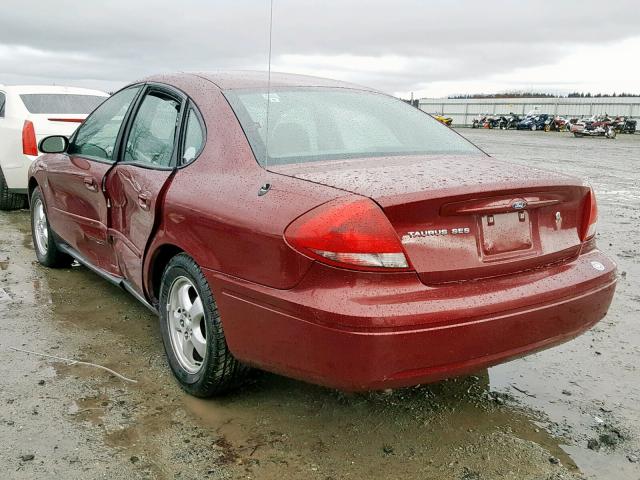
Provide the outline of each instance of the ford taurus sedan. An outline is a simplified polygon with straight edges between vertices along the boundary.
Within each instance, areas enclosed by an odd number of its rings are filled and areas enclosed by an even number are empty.
[[[49,267],[68,267],[74,259],[125,290],[158,314],[168,363],[182,387],[195,396],[210,396],[235,387],[253,367],[349,391],[402,387],[464,374],[572,339],[605,317],[614,293],[617,267],[595,245],[597,210],[593,189],[579,179],[493,159],[452,130],[400,100],[362,87],[312,77],[255,73],[171,74],[153,77],[122,89],[98,107],[69,139],[56,135],[40,141],[41,156],[30,168],[29,189],[33,237],[38,262]]]

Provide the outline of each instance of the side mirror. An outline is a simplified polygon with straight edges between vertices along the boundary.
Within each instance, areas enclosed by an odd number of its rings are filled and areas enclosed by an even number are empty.
[[[44,153],[56,154],[57,153],[65,153],[69,145],[67,137],[60,135],[54,135],[46,137],[40,142],[39,146],[39,150]]]

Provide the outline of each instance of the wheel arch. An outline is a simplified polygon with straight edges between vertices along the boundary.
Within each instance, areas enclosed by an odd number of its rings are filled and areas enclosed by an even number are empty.
[[[38,182],[35,177],[31,176],[29,179],[28,184],[28,196],[29,202],[32,201],[30,200],[34,190],[39,186]]]
[[[152,304],[157,304],[159,297],[161,281],[164,270],[171,259],[176,255],[186,251],[175,244],[166,243],[158,246],[151,252],[151,256],[148,265],[146,279],[147,277],[147,289]]]

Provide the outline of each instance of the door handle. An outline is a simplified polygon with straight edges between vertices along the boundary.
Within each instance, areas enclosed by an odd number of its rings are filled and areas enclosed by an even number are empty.
[[[144,193],[140,193],[139,195],[138,193],[138,204],[142,210],[149,210],[150,206],[149,207],[150,199],[150,198],[148,194]]]
[[[92,177],[85,177],[83,180],[85,187],[90,190],[94,192],[98,190],[97,185],[94,178]]]

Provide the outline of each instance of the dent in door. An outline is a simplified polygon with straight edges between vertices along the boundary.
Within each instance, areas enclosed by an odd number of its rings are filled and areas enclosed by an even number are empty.
[[[113,238],[113,247],[121,270],[124,276],[140,293],[144,292],[142,285],[142,266],[143,258],[149,239],[153,232],[157,211],[157,200],[172,171],[147,169],[129,165],[117,165],[108,177],[107,186],[111,202],[109,235]]]

